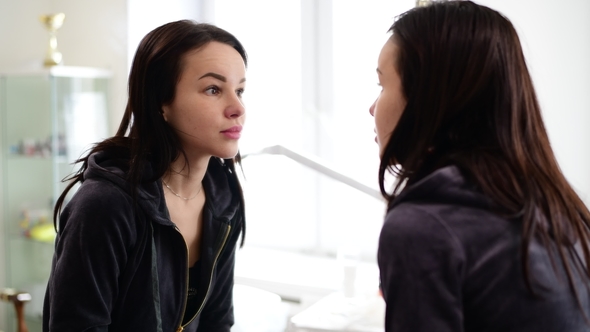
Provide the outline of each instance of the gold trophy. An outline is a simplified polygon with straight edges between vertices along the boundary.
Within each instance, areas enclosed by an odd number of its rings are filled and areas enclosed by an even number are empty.
[[[65,17],[65,13],[59,13],[55,14],[44,15],[40,16],[40,20],[49,31],[50,35],[48,51],[44,61],[44,66],[49,67],[61,64],[62,62],[62,55],[57,49],[57,43],[56,32],[63,24]]]

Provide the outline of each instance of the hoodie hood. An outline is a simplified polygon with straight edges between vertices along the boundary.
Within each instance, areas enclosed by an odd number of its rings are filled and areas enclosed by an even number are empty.
[[[490,199],[483,195],[479,189],[473,184],[467,181],[464,175],[458,167],[452,165],[438,169],[422,179],[406,188],[396,197],[390,206],[389,210],[398,205],[404,202],[418,202],[427,203],[432,202],[455,205],[460,205],[470,207],[488,209],[492,208],[493,204]]]
[[[223,159],[212,157],[210,161],[202,183],[206,194],[206,205],[215,218],[228,220],[233,218],[238,211],[240,204],[235,201],[241,199],[237,183],[237,179]],[[88,166],[84,173],[83,181],[94,179],[106,180],[131,196],[131,189],[126,179],[128,167],[128,159],[117,157],[105,151],[101,151],[90,155],[88,161]],[[153,217],[154,221],[167,225],[172,225],[168,213],[164,197],[163,188],[161,181],[142,182],[137,189],[137,203],[140,208]],[[143,178],[153,178],[153,169],[149,163],[143,173]]]

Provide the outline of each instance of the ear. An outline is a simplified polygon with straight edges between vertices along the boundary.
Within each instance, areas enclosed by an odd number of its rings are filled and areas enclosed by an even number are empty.
[[[161,108],[160,112],[164,120],[164,121],[168,122],[167,115],[169,113],[169,109],[168,105],[163,105]]]

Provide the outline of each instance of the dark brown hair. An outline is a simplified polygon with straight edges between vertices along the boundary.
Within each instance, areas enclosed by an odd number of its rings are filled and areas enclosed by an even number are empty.
[[[585,260],[589,262],[590,212],[562,174],[550,145],[533,84],[525,60],[517,33],[509,20],[496,11],[469,1],[448,1],[412,9],[398,17],[391,27],[392,39],[399,47],[397,68],[402,80],[402,88],[407,101],[406,107],[384,150],[379,171],[380,190],[390,204],[403,189],[439,168],[449,165],[456,165],[497,205],[499,213],[522,221],[522,266],[528,288],[534,293],[528,266],[528,249],[531,242],[536,238],[565,265],[569,284],[575,294],[574,277],[576,273],[588,280],[590,269],[578,263],[574,246],[576,242],[580,244]],[[385,189],[385,175],[388,170],[398,176],[398,181],[392,193]]]
[[[76,173],[63,181],[71,181],[57,201],[54,210],[54,223],[57,229],[57,218],[67,194],[76,183],[83,181],[83,172],[87,169],[89,154],[107,150],[129,159],[127,176],[134,200],[140,182],[157,180],[165,173],[172,161],[176,160],[182,154],[188,163],[186,155],[174,131],[164,120],[161,114],[163,105],[173,101],[177,83],[180,79],[183,63],[183,56],[190,51],[202,47],[211,42],[220,42],[233,47],[241,56],[247,66],[247,55],[241,43],[230,33],[213,25],[185,20],[181,20],[162,25],[149,33],[141,40],[135,55],[128,80],[128,92],[129,96],[125,112],[117,132],[114,136],[95,145],[86,156],[75,162],[83,164]],[[225,160],[235,177],[235,164],[240,162],[239,152],[235,158]],[[145,177],[144,170],[147,163],[152,165],[153,171],[150,178]],[[233,182],[233,186],[241,196],[241,189],[236,178]],[[245,223],[241,229],[245,231]]]

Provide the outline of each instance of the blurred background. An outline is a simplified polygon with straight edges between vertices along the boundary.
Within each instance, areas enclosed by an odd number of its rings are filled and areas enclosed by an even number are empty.
[[[233,33],[244,45],[249,56],[246,94],[247,119],[241,146],[248,229],[245,246],[238,251],[236,266],[236,331],[382,331],[382,305],[378,297],[377,243],[385,207],[377,192],[378,149],[374,141],[373,120],[368,111],[379,90],[375,70],[380,49],[396,16],[415,6],[416,0],[105,0],[0,0],[0,128],[1,158],[0,169],[0,287],[15,287],[33,295],[26,307],[27,322],[31,331],[39,331],[40,311],[53,248],[51,237],[36,236],[35,227],[52,220],[47,214],[62,186],[58,181],[72,170],[70,163],[92,143],[115,133],[126,103],[127,77],[136,47],[144,35],[161,24],[180,19],[191,19],[215,24]],[[499,10],[513,22],[519,34],[540,101],[551,142],[564,174],[587,204],[590,200],[590,45],[590,0],[482,0],[474,2]],[[64,24],[56,32],[58,48],[63,55],[63,64],[50,69],[42,66],[48,48],[49,30],[38,20],[41,15],[65,12]],[[0,305],[0,330],[13,331],[16,326],[12,304]]]

